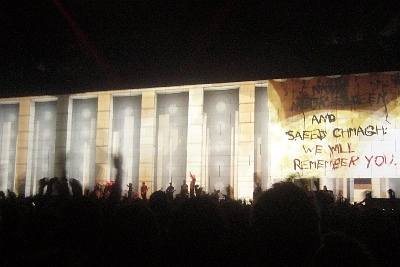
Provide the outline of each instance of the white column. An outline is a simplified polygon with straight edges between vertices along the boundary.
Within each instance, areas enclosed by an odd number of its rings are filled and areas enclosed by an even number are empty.
[[[235,147],[234,151],[231,152],[234,153],[233,164],[233,180],[234,182],[233,187],[234,197],[235,199],[242,198],[242,196],[239,197],[239,185],[238,176],[239,170],[238,166],[239,152],[239,131],[240,133],[239,126],[239,112],[235,112],[235,121],[234,140],[234,147]]]
[[[252,196],[254,188],[254,126],[255,91],[255,84],[241,84],[239,91],[239,118],[238,125],[239,131],[238,136],[237,157],[237,191],[237,197],[243,199],[252,199]]]
[[[382,178],[371,178],[372,196],[372,197],[377,198],[386,197],[386,194],[382,193],[382,189],[381,191],[382,185]]]
[[[349,179],[349,186],[347,190],[348,190],[348,194],[350,197],[349,201],[352,202],[354,201],[354,178],[346,178]]]
[[[98,98],[97,123],[96,145],[95,174],[95,178],[96,182],[104,182],[110,180],[114,180],[114,178],[110,178],[110,167],[112,167],[113,162],[110,157],[109,148],[110,117],[111,103],[111,95],[108,91],[103,93],[99,93]]]
[[[37,161],[38,152],[37,154],[38,140],[39,139],[33,140],[35,129],[34,125],[35,111],[35,103],[31,101],[30,108],[30,113],[29,128],[30,130],[28,134],[28,144],[27,163],[27,167],[25,183],[25,196],[35,195],[37,192],[37,179],[36,175]],[[37,152],[33,156],[33,151]],[[33,166],[35,162],[36,166]],[[39,125],[36,127],[39,128]]]
[[[16,168],[14,182],[14,187],[13,189],[15,193],[20,194],[25,193],[25,184],[27,168],[28,143],[29,137],[29,132],[30,110],[30,98],[25,98],[20,101],[19,109],[18,130],[18,134],[16,152]]]

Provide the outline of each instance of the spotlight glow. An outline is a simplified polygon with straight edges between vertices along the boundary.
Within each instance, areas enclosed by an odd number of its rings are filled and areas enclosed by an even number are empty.
[[[52,111],[46,111],[44,114],[45,121],[46,120],[48,121],[52,119],[53,115],[51,112]]]
[[[51,131],[48,129],[44,129],[43,132],[43,138],[47,138],[46,139],[50,137],[51,135]]]
[[[220,182],[216,182],[214,185],[215,190],[220,190],[221,192],[225,190],[225,186],[224,183]]]
[[[89,128],[83,128],[81,131],[80,137],[85,140],[89,138],[90,136],[90,132]]]
[[[82,117],[85,119],[87,119],[91,117],[91,111],[89,109],[85,109],[82,113]]]
[[[8,117],[8,118],[10,122],[14,122],[15,121],[17,117],[16,114],[12,113],[10,113]]]
[[[168,108],[169,114],[171,115],[176,114],[177,110],[177,108],[176,104],[171,104]]]
[[[221,101],[220,101],[216,104],[216,108],[218,112],[223,112],[224,110],[225,112],[226,106],[225,102]]]
[[[132,116],[133,112],[133,109],[130,107],[126,107],[124,111],[125,118],[126,117]]]

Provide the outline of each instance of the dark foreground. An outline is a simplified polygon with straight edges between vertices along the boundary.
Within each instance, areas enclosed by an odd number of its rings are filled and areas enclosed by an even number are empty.
[[[218,201],[207,195],[189,198],[180,197],[169,200],[165,192],[157,191],[146,201],[139,199],[99,198],[92,196],[40,196],[19,198],[12,194],[0,199],[0,260],[2,266],[23,266],[27,265],[60,266],[113,266],[120,265],[171,266],[400,266],[400,261],[396,254],[400,248],[400,207],[397,200],[361,205],[352,205],[344,201],[336,201],[324,192],[307,192],[291,183],[285,181],[262,193],[253,203],[231,200]]]

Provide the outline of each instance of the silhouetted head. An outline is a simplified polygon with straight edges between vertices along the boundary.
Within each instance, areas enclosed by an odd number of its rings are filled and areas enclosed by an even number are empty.
[[[115,168],[119,169],[121,166],[121,162],[122,164],[121,159],[121,157],[117,156],[115,156],[114,159],[114,164]]]
[[[160,191],[160,190],[151,194],[149,201],[149,206],[152,211],[157,213],[161,211],[166,208],[168,201],[167,195],[164,191]]]
[[[160,241],[159,225],[153,212],[145,205],[141,203],[131,203],[115,207],[115,210],[109,221],[108,230],[108,238],[107,242],[109,247],[108,254],[112,259],[109,265],[111,266],[125,264],[133,261],[138,265],[142,265],[155,266],[158,259],[158,254],[160,250],[157,247]]]
[[[295,265],[300,262],[305,263],[311,261],[311,256],[318,248],[320,244],[320,218],[315,201],[308,196],[307,192],[303,189],[290,182],[275,183],[272,188],[262,193],[253,205],[250,220],[250,227],[252,242],[254,244],[256,253],[262,255],[260,259],[264,260],[268,259],[270,264],[273,258],[273,264]]]
[[[177,266],[184,266],[188,264],[187,258],[196,261],[191,263],[192,265],[213,266],[218,266],[223,259],[223,250],[226,222],[222,215],[221,211],[213,200],[209,198],[191,198],[181,204],[177,209],[171,225],[171,229],[169,237],[171,254],[172,258],[178,259]]]

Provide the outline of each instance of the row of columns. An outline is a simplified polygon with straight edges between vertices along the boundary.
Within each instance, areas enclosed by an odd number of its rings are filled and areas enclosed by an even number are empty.
[[[254,158],[254,117],[255,83],[242,83],[238,84],[239,96],[238,128],[236,133],[237,139],[235,161],[232,167],[232,176],[234,198],[252,198],[253,188]],[[206,127],[203,116],[204,98],[204,87],[195,87],[187,89],[189,95],[187,155],[187,169],[197,174],[199,186],[206,187],[206,154],[203,143],[206,137]],[[157,105],[157,90],[134,91],[142,95],[140,139],[139,188],[141,183],[145,182],[151,190],[160,190],[154,183],[156,131],[157,123],[156,115]],[[111,158],[112,108],[112,96],[122,93],[115,91],[101,92],[84,97],[97,97],[98,101],[96,139],[95,180],[113,179],[110,175],[113,162]],[[27,97],[19,100],[19,116],[15,180],[14,191],[18,193],[28,192],[27,187],[33,181],[26,181],[29,160],[28,156],[29,138],[34,130],[30,127],[34,119],[33,103],[44,99]],[[73,166],[68,166],[67,156],[70,145],[72,118],[72,100],[82,96],[59,95],[57,99],[56,132],[55,149],[56,153],[55,157],[54,176],[60,177]]]

